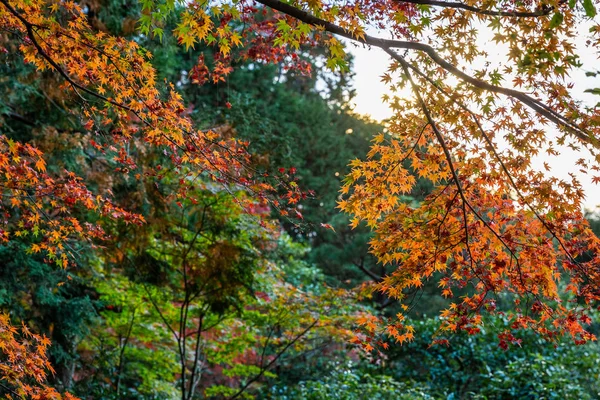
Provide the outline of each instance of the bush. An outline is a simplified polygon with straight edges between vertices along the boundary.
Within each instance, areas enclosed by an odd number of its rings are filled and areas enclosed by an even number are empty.
[[[426,388],[420,387],[397,381],[392,377],[384,375],[371,375],[367,368],[349,362],[334,366],[331,371],[321,379],[304,381],[295,386],[275,386],[271,388],[265,397],[270,399],[285,400],[299,399],[314,400],[362,400],[366,399],[373,400],[426,400],[434,398],[426,394]]]

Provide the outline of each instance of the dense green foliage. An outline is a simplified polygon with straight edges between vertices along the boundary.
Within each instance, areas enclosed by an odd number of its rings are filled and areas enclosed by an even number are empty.
[[[566,341],[555,347],[526,332],[519,336],[521,343],[507,351],[498,346],[496,332],[507,325],[503,319],[494,319],[487,321],[485,330],[478,336],[460,335],[451,338],[449,346],[430,346],[436,331],[436,320],[432,318],[415,321],[415,341],[400,347],[394,347],[383,361],[338,364],[330,368],[330,372],[314,380],[303,380],[296,386],[274,385],[266,397],[280,399],[308,398],[313,399],[396,399],[594,399],[600,397],[600,361],[598,357],[599,347],[596,343],[573,347]]]

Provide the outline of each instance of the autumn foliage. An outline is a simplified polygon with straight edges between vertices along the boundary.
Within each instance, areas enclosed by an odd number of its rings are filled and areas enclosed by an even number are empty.
[[[579,344],[596,338],[588,329],[591,311],[600,299],[600,242],[590,229],[582,211],[585,194],[576,174],[562,180],[550,173],[554,165],[536,166],[535,157],[558,157],[566,146],[580,153],[576,168],[598,181],[599,111],[578,101],[573,80],[581,66],[576,43],[584,37],[589,47],[598,46],[600,29],[593,20],[596,4],[591,1],[503,1],[458,3],[432,0],[291,1],[263,0],[168,2],[142,0],[138,34],[160,40],[172,36],[185,51],[199,45],[212,49],[210,63],[202,53],[187,76],[194,85],[222,84],[241,63],[278,64],[286,71],[310,75],[311,67],[302,55],[320,45],[328,51],[325,63],[333,71],[347,68],[344,42],[372,47],[390,55],[390,67],[382,79],[390,88],[384,99],[394,112],[384,131],[375,137],[364,159],[350,160],[351,171],[342,184],[339,208],[352,217],[352,228],[364,223],[372,230],[371,253],[392,272],[358,290],[364,296],[383,295],[402,304],[394,319],[358,313],[349,319],[324,317],[325,311],[301,313],[278,338],[258,338],[264,349],[276,342],[284,352],[313,328],[361,345],[367,352],[414,339],[414,328],[405,320],[414,299],[428,281],[435,280],[442,296],[453,301],[442,313],[437,342],[458,331],[478,334],[488,314],[506,315],[511,327],[497,334],[501,348],[518,342],[514,332],[527,328],[554,342],[566,334]],[[154,55],[132,39],[116,36],[91,23],[89,6],[75,1],[0,0],[0,49],[23,62],[39,76],[52,76],[62,94],[61,105],[74,119],[83,144],[110,165],[114,179],[139,182],[146,192],[162,183],[170,189],[148,221],[140,210],[130,209],[113,199],[111,188],[60,166],[49,166],[43,148],[0,135],[0,242],[29,238],[28,252],[66,269],[77,264],[78,255],[71,243],[84,242],[94,249],[110,245],[111,235],[129,229],[140,239],[102,258],[121,269],[133,257],[143,257],[159,238],[170,253],[151,254],[157,265],[173,265],[184,278],[168,282],[174,296],[163,316],[160,306],[147,311],[173,332],[181,362],[182,393],[194,396],[205,316],[238,306],[254,276],[274,267],[268,263],[246,268],[244,252],[259,254],[270,247],[264,243],[278,238],[268,215],[271,209],[299,224],[303,218],[299,204],[312,193],[298,185],[295,167],[259,167],[247,141],[235,138],[233,129],[198,128],[176,82],[162,82],[152,63]],[[47,340],[21,327],[21,336],[4,315],[0,318],[0,348],[7,362],[0,365],[17,397],[60,398],[42,384],[50,365],[46,357]],[[319,300],[290,285],[270,281],[268,287],[278,295],[268,307],[260,300],[245,309],[267,314],[302,302],[319,304]],[[207,209],[216,209],[209,196],[222,192],[231,197],[230,213],[215,219],[208,236],[204,217]],[[434,190],[419,204],[404,201],[420,180],[432,183]],[[261,238],[247,241],[240,226],[266,230]],[[205,296],[201,283],[216,279],[219,296]],[[180,212],[189,225],[164,217],[162,210]],[[261,378],[272,364],[262,357],[254,380]],[[327,292],[325,307],[332,308],[339,293]],[[135,229],[146,224],[158,227],[147,236]],[[342,321],[360,326],[351,338]],[[512,307],[498,307],[500,297],[511,300]],[[185,351],[195,339],[194,359]],[[234,397],[242,394],[225,387],[222,392]],[[488,47],[498,46],[499,58]],[[154,299],[149,291],[139,297]],[[131,327],[138,311],[132,309]]]
[[[0,320],[0,348],[2,352],[2,362],[0,366],[3,381],[12,387],[7,394],[8,398],[58,399],[72,400],[76,398],[67,393],[63,396],[53,388],[44,385],[48,373],[52,373],[53,369],[47,357],[47,349],[50,343],[48,338],[32,333],[24,324],[20,329],[12,326],[7,315],[1,315]]]

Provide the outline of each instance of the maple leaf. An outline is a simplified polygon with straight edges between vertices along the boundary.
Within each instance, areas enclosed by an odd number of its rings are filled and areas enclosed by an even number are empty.
[[[44,160],[40,158],[36,161],[35,166],[38,171],[45,172],[46,170],[46,164]]]

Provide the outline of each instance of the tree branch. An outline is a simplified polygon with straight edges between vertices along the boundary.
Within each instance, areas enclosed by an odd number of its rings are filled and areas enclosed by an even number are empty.
[[[523,203],[536,217],[559,244],[567,256],[575,265],[579,263],[571,254],[562,241],[547,222],[531,204],[527,200],[517,185],[513,177],[508,168],[497,151],[493,142],[483,127],[476,113],[469,108],[463,103],[450,94],[415,66],[407,62],[407,67],[411,69],[444,95],[452,102],[471,116],[494,158],[498,161],[502,170],[507,177],[509,183]]]
[[[434,62],[453,75],[479,89],[511,97],[522,102],[541,116],[559,126],[564,127],[585,143],[600,147],[592,134],[581,128],[540,101],[522,92],[512,89],[496,86],[482,80],[473,77],[462,71],[439,55],[437,51],[430,45],[418,42],[386,39],[379,38],[364,34],[359,37],[352,32],[333,23],[319,18],[295,7],[277,0],[255,0],[259,3],[297,19],[303,22],[323,29],[328,32],[338,35],[357,42],[380,48],[389,53],[392,48],[422,51],[428,55]]]
[[[381,281],[383,277],[376,274],[364,266],[364,258],[362,258],[360,263],[358,263],[354,262],[355,267],[356,266],[362,271],[376,282],[380,282]]]
[[[237,398],[244,393],[245,390],[254,382],[261,378],[268,369],[275,364],[280,357],[296,342],[305,335],[317,324],[319,320],[317,319],[307,327],[301,332],[292,340],[286,344],[283,349],[281,349],[271,361],[263,367],[261,365],[261,371],[257,375],[252,378],[244,385],[235,394],[228,398],[228,400],[232,400]]]
[[[133,325],[134,325],[137,308],[137,306],[133,308],[131,320],[129,324],[127,332],[123,342],[118,345],[122,346],[120,350],[119,357],[117,372],[117,380],[116,391],[118,397],[120,394],[120,390],[122,379],[122,375],[124,364],[124,356],[127,345],[131,336]]]
[[[459,9],[483,15],[492,16],[527,18],[532,18],[549,15],[552,12],[553,8],[547,5],[539,8],[535,12],[525,11],[500,11],[488,10],[476,7],[459,2],[434,0],[394,0],[397,2],[408,3],[422,5],[430,5],[438,7]]]
[[[438,128],[425,102],[420,93],[416,84],[412,78],[407,62],[401,57],[387,48],[386,52],[399,61],[417,99],[427,120],[433,131],[440,146],[441,146],[461,200],[461,205],[463,218],[465,238],[464,242],[469,256],[471,270],[480,280],[485,286],[487,290],[493,291],[488,284],[477,272],[474,267],[474,258],[471,251],[467,207],[471,210],[476,217],[485,224],[496,237],[504,244],[504,241],[496,231],[492,229],[489,225],[473,207],[467,199],[457,171],[454,165],[450,151],[441,132]],[[512,250],[505,244],[505,245],[512,254]]]

